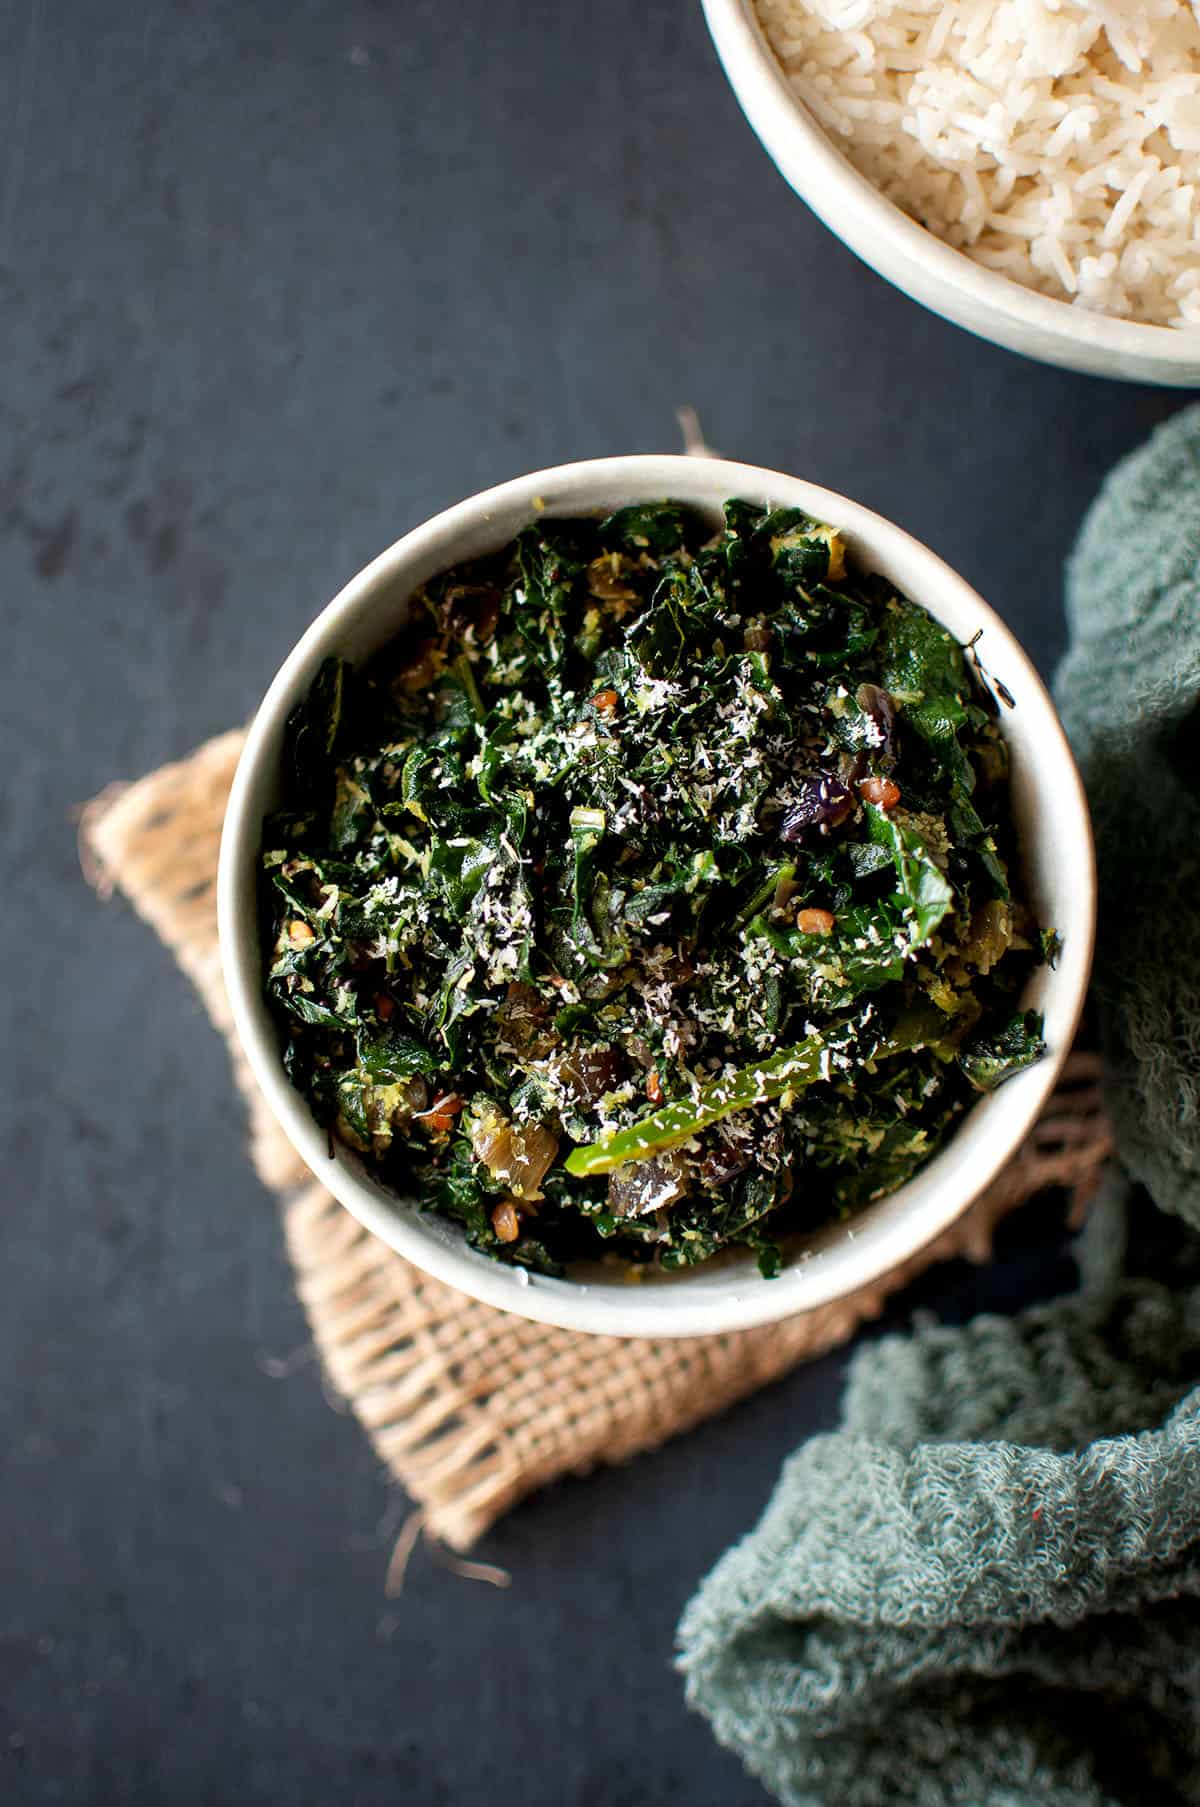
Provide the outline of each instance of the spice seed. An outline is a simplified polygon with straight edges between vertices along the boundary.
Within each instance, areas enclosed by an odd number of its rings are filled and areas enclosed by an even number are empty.
[[[505,1200],[494,1209],[491,1220],[493,1229],[499,1240],[504,1243],[511,1243],[519,1237],[520,1230],[519,1217],[511,1200]]]
[[[835,916],[827,910],[812,907],[800,909],[796,919],[797,928],[804,934],[826,936],[833,932],[835,925]]]

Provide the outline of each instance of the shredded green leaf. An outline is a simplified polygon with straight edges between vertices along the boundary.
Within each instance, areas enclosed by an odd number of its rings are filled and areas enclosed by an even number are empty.
[[[459,1224],[470,1241],[496,1258],[553,1273],[587,1258],[681,1268],[740,1244],[772,1275],[796,1235],[894,1190],[929,1158],[976,1096],[1041,1054],[1041,1024],[1020,1010],[1023,986],[1037,959],[1057,957],[1057,937],[1032,921],[1016,883],[1005,743],[959,645],[927,612],[883,579],[854,569],[838,531],[803,514],[730,500],[719,530],[674,502],[634,504],[605,519],[539,520],[496,554],[438,575],[414,597],[410,627],[362,669],[330,659],[287,726],[283,809],[264,824],[261,871],[267,994],[279,1024],[285,1068],[320,1120],[393,1185]]]

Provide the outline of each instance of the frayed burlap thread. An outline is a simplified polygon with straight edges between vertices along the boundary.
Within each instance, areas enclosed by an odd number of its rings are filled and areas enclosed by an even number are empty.
[[[298,1287],[328,1379],[361,1420],[382,1459],[424,1513],[427,1529],[456,1549],[464,1549],[523,1496],[556,1478],[645,1452],[848,1338],[859,1325],[879,1315],[888,1297],[931,1263],[952,1257],[986,1261],[997,1221],[1041,1190],[1066,1187],[1081,1214],[1112,1148],[1094,1055],[1076,1052],[1044,1117],[1010,1166],[960,1221],[910,1261],[854,1296],[774,1326],[729,1335],[661,1342],[597,1338],[530,1322],[476,1302],[426,1276],[362,1228],[311,1176],[270,1115],[236,1043],[221,976],[216,931],[215,874],[223,810],[243,737],[232,731],[133,785],[111,788],[82,812],[81,850],[87,875],[104,892],[118,887],[164,942],[197,989],[227,1045],[250,1111],[252,1156],[260,1178],[282,1201],[286,1240]]]

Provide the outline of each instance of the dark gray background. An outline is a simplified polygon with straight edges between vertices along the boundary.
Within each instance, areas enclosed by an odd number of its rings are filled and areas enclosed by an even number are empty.
[[[720,1807],[763,1798],[685,1710],[669,1664],[673,1623],[694,1582],[757,1512],[785,1451],[834,1412],[840,1361],[797,1376],[659,1456],[545,1493],[496,1529],[482,1552],[513,1572],[509,1593],[460,1580],[418,1552],[398,1604],[381,1596],[388,1550],[405,1512],[353,1421],[330,1410],[305,1342],[272,1206],[249,1174],[224,1054],[172,963],[123,907],[88,895],[77,870],[70,810],[115,777],[134,777],[246,716],[300,630],[349,573],[427,513],[499,478],[572,457],[677,446],[676,407],[693,403],[717,448],[849,491],[945,553],[1001,609],[1048,670],[1061,646],[1060,562],[1102,471],[1181,399],[1048,371],[978,343],[919,310],[862,267],[788,193],[737,114],[693,3],[410,0],[386,7],[321,0],[186,0],[137,5],[0,0],[0,479],[3,485],[3,910],[7,1012],[0,1371],[4,1372],[0,1786],[7,1801],[108,1803],[661,1802]],[[948,1276],[936,1298],[951,1314],[1063,1280],[1057,1235],[1040,1220],[1017,1228],[991,1277]]]

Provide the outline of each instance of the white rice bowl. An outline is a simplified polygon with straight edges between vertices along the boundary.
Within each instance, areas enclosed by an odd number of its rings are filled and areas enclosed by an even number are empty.
[[[1200,327],[1200,0],[888,0],[754,0],[760,24],[794,91],[866,178],[916,221],[983,266],[1045,294],[1106,314],[1164,326]]]

